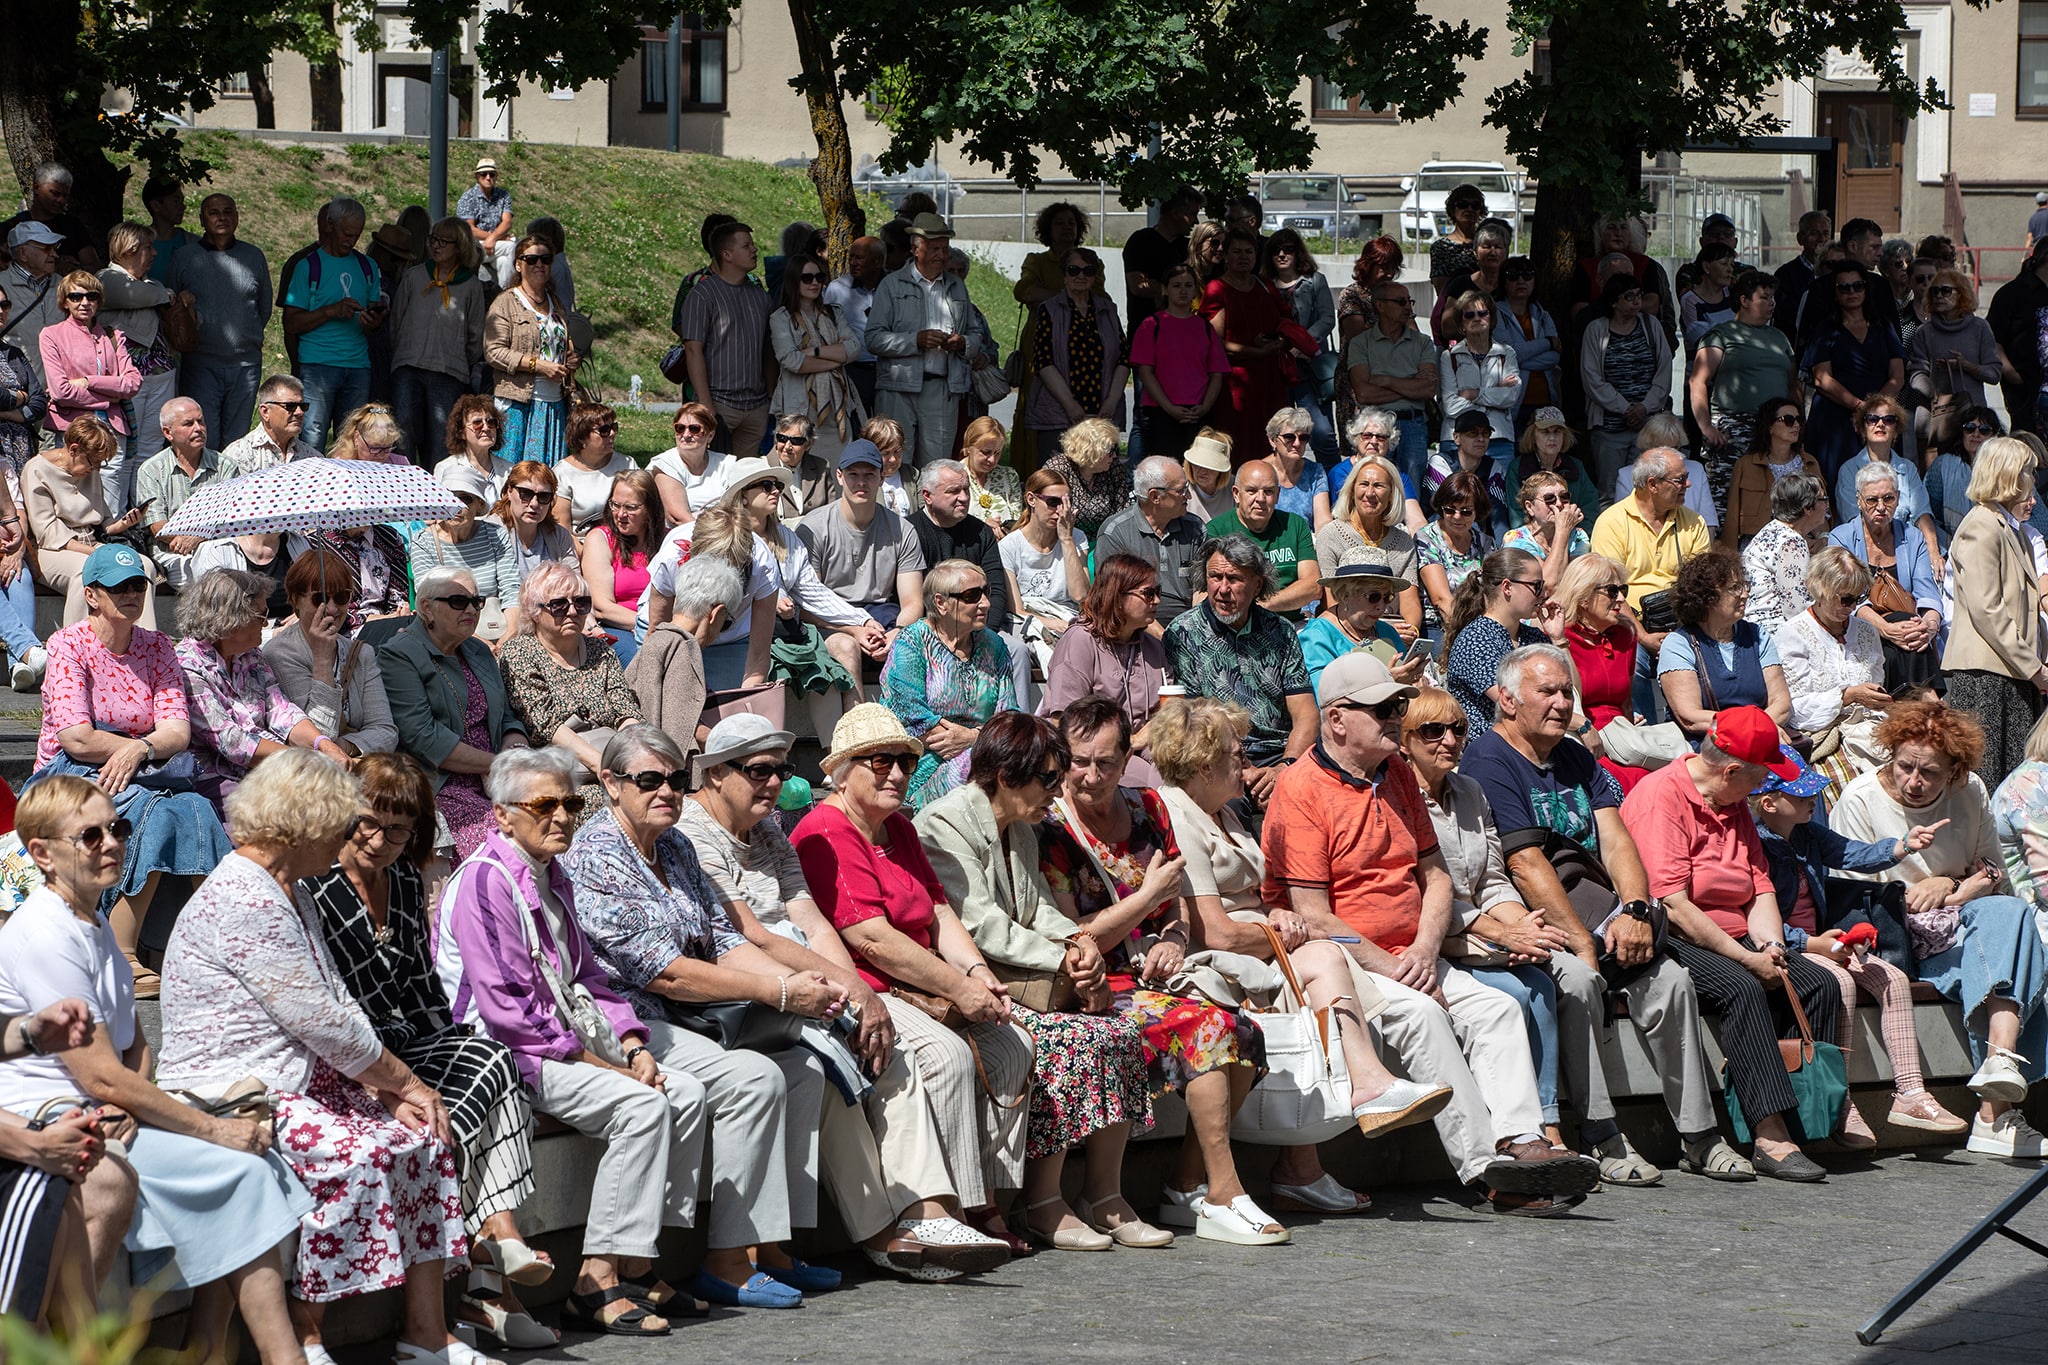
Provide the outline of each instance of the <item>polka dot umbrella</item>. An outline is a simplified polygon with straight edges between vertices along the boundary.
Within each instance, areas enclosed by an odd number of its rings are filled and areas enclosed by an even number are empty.
[[[441,520],[459,515],[462,503],[425,470],[413,465],[318,457],[296,460],[196,490],[159,533],[165,536],[188,535],[216,538],[259,533],[354,529],[379,523]]]

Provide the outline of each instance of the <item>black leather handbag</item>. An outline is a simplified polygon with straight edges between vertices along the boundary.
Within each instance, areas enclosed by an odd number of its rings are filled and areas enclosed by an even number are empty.
[[[782,1011],[754,1001],[731,1001],[690,1004],[670,1004],[668,1011],[669,1019],[678,1026],[714,1040],[726,1051],[747,1050],[769,1053],[780,1052],[798,1044],[806,1021],[802,1016]]]

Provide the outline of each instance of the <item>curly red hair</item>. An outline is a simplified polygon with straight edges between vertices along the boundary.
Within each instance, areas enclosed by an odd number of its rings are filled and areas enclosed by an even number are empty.
[[[1926,746],[1946,755],[1951,761],[1954,774],[1961,775],[1977,768],[1984,752],[1985,738],[1981,725],[1968,714],[1936,701],[1895,703],[1875,734],[1876,743],[1895,754],[1901,746],[1910,744]]]

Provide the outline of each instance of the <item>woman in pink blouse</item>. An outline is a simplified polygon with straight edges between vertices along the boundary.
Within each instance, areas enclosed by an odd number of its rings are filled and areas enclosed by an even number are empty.
[[[95,780],[134,828],[109,915],[116,938],[135,973],[138,998],[157,996],[159,978],[136,959],[140,928],[162,875],[204,877],[232,849],[211,804],[193,789],[194,763],[187,751],[192,734],[184,678],[169,637],[136,625],[144,601],[145,561],[125,545],[102,545],[86,559],[82,573],[88,618],[50,636],[36,771],[29,784],[58,772]]]
[[[82,269],[68,274],[56,288],[67,318],[44,329],[38,340],[50,400],[44,421],[52,431],[62,432],[78,417],[89,412],[101,413],[118,434],[132,439],[136,429],[124,409],[141,389],[142,377],[130,355],[123,335],[97,325],[104,291],[98,277]],[[157,414],[136,414],[140,423],[154,423]]]

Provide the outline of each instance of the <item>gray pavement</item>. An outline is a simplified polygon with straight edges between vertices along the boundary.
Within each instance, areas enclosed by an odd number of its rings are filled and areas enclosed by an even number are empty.
[[[2033,1168],[1941,1151],[1869,1161],[1830,1157],[1831,1178],[1824,1186],[1720,1185],[1670,1172],[1662,1189],[1598,1192],[1569,1220],[1506,1220],[1472,1207],[1448,1186],[1375,1192],[1376,1211],[1360,1218],[1315,1221],[1291,1216],[1292,1246],[1248,1250],[1191,1239],[1163,1252],[1043,1253],[974,1282],[936,1287],[874,1277],[842,1256],[849,1284],[792,1312],[724,1312],[651,1342],[571,1336],[563,1349],[512,1358],[640,1365],[676,1360],[973,1362],[1475,1361],[1667,1362],[1672,1365],[1770,1358],[1784,1362],[1956,1360],[1992,1364],[2048,1361],[2048,1263],[2000,1238],[1980,1250],[1872,1349],[1858,1345],[1853,1332],[1956,1238],[2027,1179]],[[2016,1223],[2018,1230],[2048,1241],[2048,1196]],[[388,1361],[388,1349],[338,1350],[343,1365]]]

